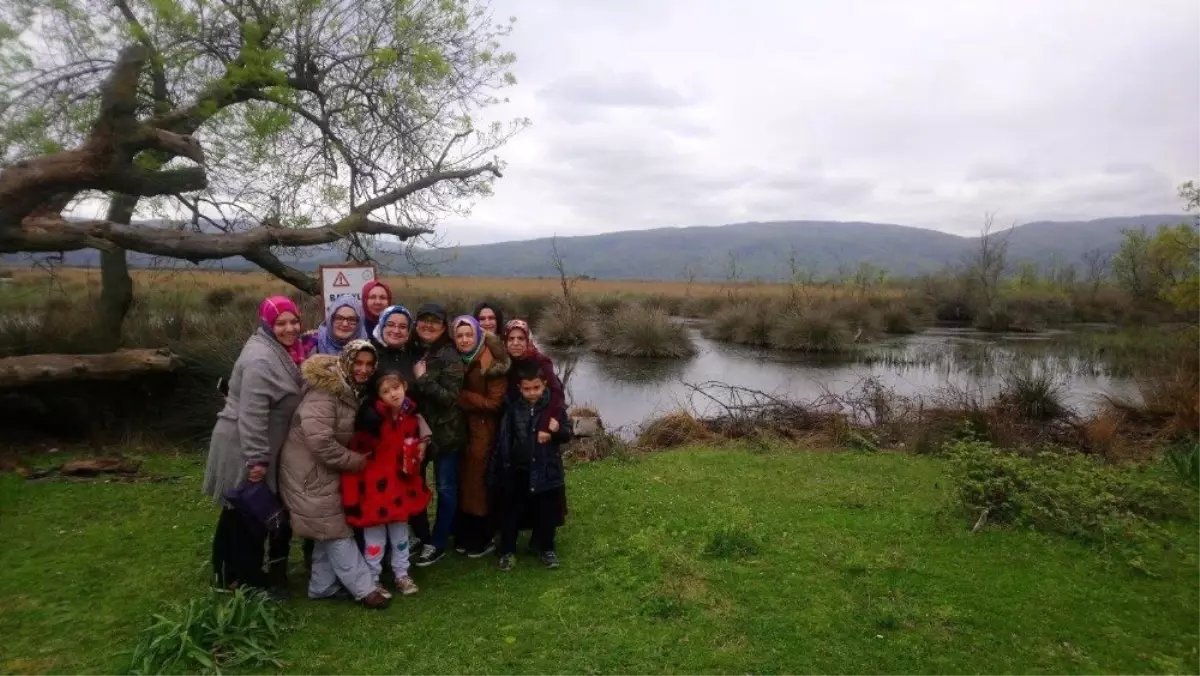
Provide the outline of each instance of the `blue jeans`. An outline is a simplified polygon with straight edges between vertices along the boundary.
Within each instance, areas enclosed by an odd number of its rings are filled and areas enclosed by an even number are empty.
[[[457,508],[458,490],[458,473],[459,453],[439,453],[434,463],[437,499],[436,515],[431,543],[437,550],[444,550],[447,546]]]

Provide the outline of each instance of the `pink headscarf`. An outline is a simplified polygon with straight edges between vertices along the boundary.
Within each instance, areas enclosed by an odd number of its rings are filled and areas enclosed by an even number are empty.
[[[527,340],[527,350],[524,356],[526,358],[536,355],[539,351],[534,342],[534,338],[527,322],[520,319],[512,319],[506,323],[504,330],[504,336],[506,340],[509,333],[514,330],[519,330],[525,333]]]
[[[273,329],[275,322],[281,314],[289,312],[295,315],[299,321],[301,314],[293,301],[284,296],[272,296],[264,300],[259,306],[258,313],[261,325],[271,337],[275,337]],[[304,340],[299,336],[291,346],[283,346],[294,362],[298,365],[303,362],[307,355],[307,351]]]

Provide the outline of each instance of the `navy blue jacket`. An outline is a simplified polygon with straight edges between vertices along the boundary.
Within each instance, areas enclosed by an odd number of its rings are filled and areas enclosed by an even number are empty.
[[[549,423],[544,417],[549,414],[550,396],[545,396],[536,404],[531,406],[523,399],[509,400],[502,416],[494,450],[489,463],[488,474],[489,485],[502,486],[514,466],[514,456],[523,455],[529,457],[529,482],[531,493],[539,493],[565,486],[565,476],[561,446],[572,438],[572,428],[569,420],[561,409],[555,411],[559,425],[558,431],[552,433],[549,443],[538,443],[536,438],[540,422]],[[522,448],[526,453],[519,453]]]

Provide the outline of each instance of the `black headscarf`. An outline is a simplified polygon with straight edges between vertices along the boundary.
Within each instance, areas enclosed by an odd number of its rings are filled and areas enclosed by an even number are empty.
[[[497,321],[497,335],[503,334],[506,325],[502,308],[498,303],[489,300],[485,300],[478,303],[473,311],[472,315],[478,322],[482,309],[490,309],[495,313]]]

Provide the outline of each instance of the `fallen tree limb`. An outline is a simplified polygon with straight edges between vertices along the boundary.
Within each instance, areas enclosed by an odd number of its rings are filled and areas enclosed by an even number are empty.
[[[149,374],[172,372],[180,365],[178,358],[165,349],[127,349],[110,353],[86,355],[45,354],[0,358],[0,388],[12,388],[48,382],[105,380],[112,381],[126,380]]]

